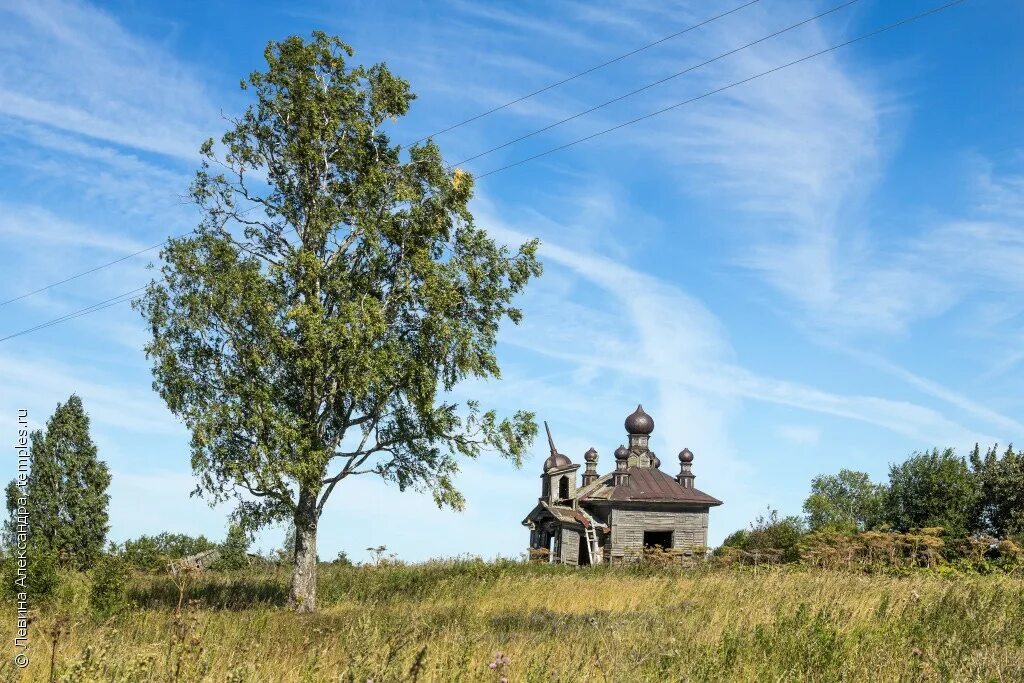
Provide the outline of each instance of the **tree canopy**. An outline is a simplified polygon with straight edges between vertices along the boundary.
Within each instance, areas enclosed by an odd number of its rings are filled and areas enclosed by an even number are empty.
[[[980,497],[980,490],[977,479],[973,476],[964,458],[956,455],[952,448],[915,453],[902,463],[890,466],[889,485],[886,501],[886,514],[888,520],[896,530],[905,531],[916,528],[941,527],[950,535],[962,535],[974,529],[973,515]]]
[[[1011,443],[1000,457],[997,445],[988,449],[985,456],[981,456],[980,449],[977,444],[970,457],[972,470],[977,478],[980,494],[976,524],[978,528],[999,537],[1024,533],[1024,451],[1014,451]]]
[[[313,608],[316,523],[335,487],[349,476],[372,473],[405,488],[429,491],[438,505],[462,508],[464,500],[454,484],[458,455],[474,457],[487,448],[518,462],[537,431],[531,413],[522,410],[503,420],[471,399],[460,406],[450,393],[463,379],[500,377],[494,349],[501,321],[522,318],[512,300],[540,270],[535,239],[513,249],[495,242],[475,222],[467,205],[474,191],[470,174],[444,166],[440,149],[431,141],[404,149],[391,143],[385,125],[406,113],[414,97],[407,83],[380,64],[369,67],[349,65],[354,50],[340,40],[318,32],[308,42],[297,36],[267,45],[267,71],[252,73],[242,86],[254,100],[221,138],[202,145],[203,163],[190,190],[204,217],[194,233],[166,243],[161,274],[136,304],[153,331],[146,351],[153,364],[154,388],[192,431],[192,464],[200,482],[197,490],[214,501],[236,499],[236,518],[248,529],[286,519],[296,523],[296,556],[292,598],[302,609]]]
[[[59,405],[47,422],[45,431],[37,430],[30,434],[31,467],[24,496],[29,522],[29,543],[35,554],[53,554],[59,563],[81,569],[90,568],[103,551],[108,527],[109,486],[111,478],[107,465],[98,459],[97,449],[89,433],[89,420],[79,396],[71,395],[67,402]],[[15,512],[21,491],[14,481],[7,486],[7,509],[12,516]]]
[[[872,483],[868,474],[843,468],[837,475],[819,475],[812,479],[810,494],[803,505],[810,530],[861,531],[873,528],[882,523],[884,518],[885,486]]]

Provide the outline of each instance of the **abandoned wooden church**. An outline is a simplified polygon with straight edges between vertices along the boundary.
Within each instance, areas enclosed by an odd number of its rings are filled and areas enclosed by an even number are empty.
[[[592,447],[584,455],[586,466],[579,487],[576,479],[579,466],[557,451],[546,423],[550,454],[543,466],[541,495],[538,503],[522,523],[530,529],[530,550],[547,550],[551,562],[578,565],[619,562],[637,557],[646,548],[659,547],[681,551],[683,555],[692,554],[693,549],[706,547],[709,508],[723,504],[719,500],[695,488],[691,469],[693,454],[688,448],[679,452],[680,473],[674,477],[661,471],[659,458],[647,446],[654,427],[654,419],[639,406],[625,421],[629,445],[615,450],[615,470],[602,476],[597,472],[598,452]]]

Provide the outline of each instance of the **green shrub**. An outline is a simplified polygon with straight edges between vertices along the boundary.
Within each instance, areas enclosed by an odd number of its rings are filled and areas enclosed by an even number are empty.
[[[219,546],[219,556],[210,569],[219,570],[238,570],[249,566],[248,549],[250,542],[248,534],[238,525],[232,525],[229,529],[224,543]]]
[[[141,536],[136,539],[131,539],[114,548],[134,568],[141,571],[162,571],[170,561],[218,547],[217,545],[202,535],[195,537],[184,534],[163,532],[155,536]]]
[[[131,565],[124,557],[118,554],[108,554],[101,557],[97,562],[91,573],[89,601],[91,607],[102,615],[109,615],[118,612],[127,606],[127,596],[132,573]]]
[[[780,562],[796,562],[800,560],[800,542],[805,533],[803,521],[797,516],[779,517],[778,511],[770,509],[768,515],[760,514],[748,530],[739,530],[729,535],[720,547],[714,551],[714,556],[731,561],[736,560],[743,564],[747,555],[758,558],[754,561]],[[736,549],[729,552],[728,548]]]
[[[4,561],[4,582],[7,590],[7,594],[11,599],[15,599],[20,591],[26,593],[30,604],[34,606],[42,602],[50,601],[58,590],[61,582],[58,560],[55,552],[39,548],[27,551],[28,565],[23,576],[19,576],[17,562],[14,557],[10,557]]]

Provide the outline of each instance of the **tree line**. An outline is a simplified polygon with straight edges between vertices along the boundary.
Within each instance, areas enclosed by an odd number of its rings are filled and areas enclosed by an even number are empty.
[[[1024,539],[1024,451],[995,445],[984,450],[977,444],[967,457],[960,456],[951,448],[915,452],[902,462],[890,465],[887,483],[874,483],[867,473],[848,469],[814,477],[803,507],[804,515],[781,517],[776,510],[760,516],[746,529],[737,530],[724,540],[719,555],[731,548],[778,561],[793,561],[836,556],[930,563],[930,557],[959,558],[1007,555],[1016,558]]]

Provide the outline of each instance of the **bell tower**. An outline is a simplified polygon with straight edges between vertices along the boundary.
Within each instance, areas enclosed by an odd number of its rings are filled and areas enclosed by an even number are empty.
[[[574,463],[565,455],[558,452],[554,444],[550,429],[545,421],[545,428],[549,442],[550,454],[544,463],[542,476],[542,494],[540,499],[550,504],[574,505],[573,500],[576,495],[576,473],[580,466]]]

